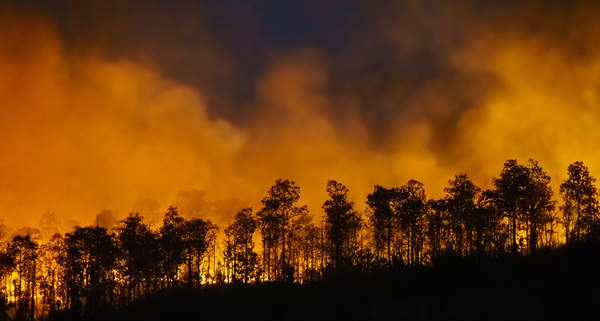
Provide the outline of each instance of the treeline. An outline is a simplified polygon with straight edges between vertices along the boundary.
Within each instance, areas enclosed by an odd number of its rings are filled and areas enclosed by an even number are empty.
[[[505,254],[531,255],[543,248],[555,248],[565,243],[600,240],[598,196],[594,179],[581,161],[568,166],[568,179],[560,185],[561,206],[557,206],[547,173],[533,159],[524,165],[509,159],[498,177],[493,179],[493,189],[481,190],[464,174],[456,175],[444,190],[446,195],[440,199],[428,199],[420,182],[411,180],[401,187],[387,188],[377,185],[367,197],[367,210],[362,216],[348,198],[348,188],[332,179],[326,186],[329,197],[322,206],[324,213],[321,222],[316,223],[306,206],[299,206],[300,188],[292,181],[280,179],[270,188],[260,210],[241,209],[231,224],[224,229],[224,239],[218,240],[219,227],[208,220],[181,217],[175,207],[169,207],[159,227],[153,228],[137,213],[131,213],[111,231],[101,227],[76,227],[65,235],[57,233],[41,245],[29,234],[16,236],[0,251],[1,292],[6,313],[16,318],[32,320],[63,311],[83,316],[97,316],[128,305],[142,297],[147,297],[159,290],[181,288],[195,289],[211,284],[281,281],[307,283],[346,273],[368,273],[391,268],[433,265],[441,258],[475,256],[494,258]]]

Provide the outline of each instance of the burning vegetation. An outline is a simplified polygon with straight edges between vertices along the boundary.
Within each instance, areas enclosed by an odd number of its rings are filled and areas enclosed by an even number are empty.
[[[131,213],[110,230],[100,225],[75,228],[65,234],[57,233],[58,223],[52,214],[44,215],[40,223],[45,235],[39,230],[22,231],[10,239],[4,226],[4,246],[0,252],[1,292],[5,307],[13,316],[33,320],[64,311],[86,317],[106,315],[107,311],[122,309],[143,298],[147,299],[161,291],[179,289],[203,289],[233,284],[278,281],[308,285],[349,274],[365,275],[445,264],[449,259],[474,258],[478,260],[499,259],[505,257],[534,257],[570,244],[595,244],[600,242],[600,208],[595,180],[581,161],[568,166],[568,179],[560,185],[561,205],[557,208],[548,174],[533,159],[524,165],[508,159],[498,178],[493,178],[493,188],[484,190],[475,185],[466,174],[457,175],[444,190],[445,196],[439,199],[428,199],[420,182],[411,180],[401,187],[387,188],[377,185],[367,197],[367,210],[362,216],[348,198],[348,187],[331,179],[325,187],[329,197],[322,206],[324,214],[320,223],[316,223],[306,206],[298,206],[300,189],[293,181],[278,179],[262,200],[262,206],[256,213],[250,208],[241,208],[219,238],[220,228],[208,219],[180,216],[176,207],[170,206],[159,224],[153,224],[138,213]],[[98,223],[106,222],[107,213],[100,213]]]

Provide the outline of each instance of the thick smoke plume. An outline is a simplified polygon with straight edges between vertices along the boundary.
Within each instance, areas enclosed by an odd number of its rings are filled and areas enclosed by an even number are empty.
[[[380,8],[367,8],[357,3],[356,25],[347,27],[352,39],[334,49],[311,45],[265,53],[253,76],[232,84],[243,89],[235,94],[245,99],[219,99],[234,91],[209,85],[205,77],[198,81],[168,68],[174,59],[124,50],[122,56],[110,38],[84,45],[71,39],[59,17],[0,4],[0,214],[9,226],[37,225],[43,213],[56,213],[59,220],[89,224],[106,212],[119,219],[132,210],[154,219],[171,204],[181,207],[182,215],[206,217],[224,225],[243,205],[258,208],[269,187],[280,177],[294,180],[301,188],[301,200],[319,218],[328,178],[345,183],[360,208],[374,184],[398,186],[413,178],[424,183],[429,197],[440,197],[449,178],[466,171],[481,187],[488,187],[507,159],[516,158],[522,162],[534,157],[552,177],[555,188],[564,180],[567,165],[582,159],[597,176],[600,171],[600,71],[598,5],[592,3],[541,5],[534,1],[498,5],[459,1],[452,7],[441,1],[390,1]],[[224,71],[206,70],[221,83],[245,67],[237,56],[219,57],[228,47],[209,37],[202,48],[194,47],[203,62],[191,69],[200,73],[214,56]],[[144,38],[140,51],[149,50],[149,38]],[[106,45],[110,54],[97,49]],[[179,57],[191,56],[182,50]],[[157,41],[169,38],[161,34]]]

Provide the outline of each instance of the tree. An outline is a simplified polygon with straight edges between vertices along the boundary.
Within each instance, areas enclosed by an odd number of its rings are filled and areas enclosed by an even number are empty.
[[[429,260],[432,261],[443,252],[444,243],[449,236],[447,222],[446,199],[441,199],[437,200],[431,199],[427,201],[426,209],[427,209],[425,221],[426,222],[425,231]]]
[[[258,260],[258,256],[254,251],[253,235],[258,226],[258,222],[252,214],[252,208],[245,208],[236,214],[234,222],[225,230],[226,235],[230,241],[226,246],[226,252],[229,254],[228,257],[232,262],[232,276],[233,280],[237,280],[241,279],[244,283],[248,283],[252,279],[256,279],[257,274]]]
[[[159,262],[159,248],[156,236],[147,224],[143,223],[144,219],[139,213],[130,213],[124,220],[120,221],[116,229],[116,239],[120,249],[121,270],[127,285],[127,299],[128,303],[137,298],[142,290],[143,282],[145,282],[146,295],[149,294],[151,285]]]
[[[327,182],[327,189],[330,199],[326,200],[322,207],[325,212],[325,226],[327,231],[327,235],[332,248],[330,254],[334,266],[337,267],[349,259],[351,255],[356,249],[353,244],[360,226],[360,219],[354,209],[354,203],[349,201],[347,196],[348,190],[344,185],[333,180]]]
[[[7,250],[8,257],[12,260],[14,270],[17,274],[17,278],[13,283],[15,293],[16,313],[17,318],[25,318],[30,320],[34,320],[34,316],[36,285],[36,274],[38,251],[38,244],[32,240],[28,233],[26,236],[16,235],[9,244]]]
[[[560,185],[559,191],[563,198],[565,204],[563,212],[569,213],[572,211],[575,215],[575,226],[574,235],[575,241],[579,241],[582,235],[587,234],[594,223],[597,219],[598,206],[596,197],[597,191],[595,184],[596,179],[590,175],[588,169],[581,161],[577,161],[569,166],[567,170],[568,174],[567,180]],[[567,241],[571,241],[571,234],[567,236]],[[568,224],[567,226],[567,234],[568,234]]]
[[[216,278],[217,274],[217,259],[216,255],[217,251],[217,235],[219,231],[219,227],[211,222],[210,220],[207,220],[207,230],[206,239],[207,249],[205,253],[207,260],[205,265],[206,269],[206,273],[204,274],[204,278],[207,282]],[[211,276],[211,255],[212,257],[212,265],[213,271]],[[200,275],[198,281],[200,284]],[[198,272],[201,268],[199,265]]]
[[[550,185],[551,180],[547,173],[539,166],[537,161],[530,159],[527,166],[528,180],[524,190],[523,209],[525,214],[523,218],[529,227],[528,232],[529,237],[528,241],[530,253],[535,253],[540,239],[540,235],[547,219],[555,207],[555,201],[552,201],[553,191]]]
[[[496,198],[498,205],[506,215],[511,223],[512,249],[512,253],[516,254],[518,250],[518,244],[516,239],[517,231],[517,225],[522,204],[522,200],[526,197],[526,190],[529,180],[529,171],[525,166],[517,164],[516,158],[505,162],[500,178],[494,179],[494,184],[497,191]]]
[[[489,256],[497,256],[507,251],[507,246],[510,233],[505,214],[501,206],[502,200],[499,192],[495,189],[488,189],[483,191],[478,199],[475,211],[474,220],[476,235],[476,244],[479,253],[484,253]]]
[[[286,238],[296,218],[308,211],[306,206],[299,207],[296,205],[300,196],[300,188],[296,186],[293,181],[278,179],[275,184],[269,189],[268,196],[262,199],[263,208],[257,213],[261,226],[261,231],[263,233],[263,244],[268,247],[266,251],[274,250],[274,275],[276,280],[289,280],[291,276],[288,263],[289,259],[289,253],[286,253]],[[282,249],[278,257],[278,244]]]
[[[474,184],[470,180],[466,174],[455,175],[455,179],[449,181],[449,187],[444,188],[446,194],[446,207],[450,215],[452,234],[454,238],[454,250],[463,256],[463,246],[466,240],[468,251],[472,251],[473,247],[474,217],[477,199],[480,193],[480,189]]]
[[[106,308],[112,304],[112,295],[115,285],[115,278],[116,262],[118,254],[113,234],[108,234],[105,228],[98,226],[94,227],[75,227],[74,231],[65,235],[66,254],[64,263],[66,268],[67,304],[68,308],[85,316],[94,316],[106,312]]]
[[[311,224],[313,217],[308,212],[306,207],[302,207],[294,219],[286,236],[288,252],[288,262],[286,276],[289,281],[301,279],[301,270],[300,272],[302,257],[304,254],[302,251],[303,237],[306,235],[305,230]]]
[[[61,308],[61,303],[65,298],[65,281],[64,283],[65,269],[62,263],[66,254],[64,238],[61,234],[55,233],[48,242],[41,245],[38,257],[39,267],[40,265],[39,287],[38,287],[43,299],[41,316],[44,317],[44,310],[47,305],[50,314]]]
[[[422,245],[423,243],[423,218],[426,212],[426,198],[423,184],[414,180],[410,180],[407,184],[403,185],[400,189],[396,189],[397,197],[394,198],[394,209],[398,214],[399,221],[401,229],[404,233],[408,242],[407,260],[409,265],[413,266],[420,263]]]
[[[550,212],[554,210],[555,202],[551,200],[553,192],[550,186],[550,178],[547,174],[539,165],[537,161],[530,159],[527,166],[519,165],[516,160],[510,160],[505,163],[504,168],[499,179],[494,179],[494,183],[496,190],[494,194],[498,208],[504,212],[511,222],[512,248],[512,254],[516,253],[518,247],[516,239],[516,235],[518,228],[518,224],[524,227],[524,230],[527,235],[528,246],[530,253],[534,253],[538,246],[540,233],[544,223]]]
[[[203,220],[199,218],[193,218],[183,223],[183,242],[185,250],[183,254],[186,259],[187,267],[188,286],[192,288],[195,279],[196,286],[200,286],[202,281],[201,268],[203,261],[215,239],[216,231],[218,228],[209,220]]]
[[[369,223],[373,233],[373,237],[375,245],[375,255],[379,261],[386,261],[389,266],[393,260],[392,245],[392,241],[397,224],[397,219],[394,211],[391,206],[392,199],[394,196],[393,191],[375,184],[375,191],[367,196],[367,215],[369,219]]]
[[[183,225],[185,220],[181,217],[179,215],[176,207],[169,206],[168,210],[163,219],[163,224],[159,232],[159,242],[162,255],[161,256],[161,268],[164,280],[165,280],[168,287],[172,287],[174,285],[179,268],[183,261],[184,243],[183,238],[184,232]]]
[[[303,255],[302,259],[302,271],[301,280],[304,282],[311,282],[317,280],[320,276],[320,272],[324,268],[322,248],[324,243],[322,240],[322,229],[318,226],[312,223],[305,224],[301,230],[300,247]]]
[[[267,207],[263,207],[257,214],[259,227],[262,238],[263,260],[263,269],[268,280],[272,280],[276,274],[277,249],[279,240],[279,231],[277,217],[274,209]]]

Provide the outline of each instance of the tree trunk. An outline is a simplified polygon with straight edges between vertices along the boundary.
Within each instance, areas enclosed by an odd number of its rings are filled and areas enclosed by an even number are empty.
[[[512,254],[516,254],[517,252],[516,233],[516,212],[513,212],[512,223]]]
[[[34,320],[35,316],[35,312],[34,314],[35,308],[35,284],[36,266],[34,261],[33,266],[32,280],[31,295],[31,320]]]

